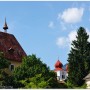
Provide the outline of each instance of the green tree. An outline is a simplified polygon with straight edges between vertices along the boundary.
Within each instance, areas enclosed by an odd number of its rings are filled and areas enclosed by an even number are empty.
[[[43,61],[40,61],[40,58],[36,58],[36,56],[34,55],[30,55],[28,56],[23,58],[22,63],[20,66],[21,67],[17,67],[14,72],[15,79],[18,80],[23,80],[23,79],[35,76],[37,74],[38,74],[42,73],[44,77],[45,76],[49,73],[49,67],[47,67],[47,65],[41,62]]]
[[[31,78],[27,78],[24,80],[19,81],[26,86],[23,88],[66,88],[68,87],[64,84],[59,83],[55,80],[51,79],[53,78],[51,76],[48,80],[44,80],[46,79],[41,75],[43,74],[38,74],[34,77]],[[51,85],[52,83],[53,85],[54,86]]]
[[[21,88],[59,88],[60,86],[61,85],[57,82],[56,75],[52,70],[51,72],[48,66],[47,68],[47,65],[43,63],[40,59],[41,58],[36,58],[36,56],[34,55],[30,55],[28,56],[23,58],[21,66],[16,68],[14,72],[14,77],[16,82],[16,86],[14,87]]]
[[[5,68],[8,68],[10,64],[10,62],[4,57],[4,53],[2,52],[0,52],[0,86],[4,86],[7,85],[7,79],[9,81],[8,77],[10,76],[6,73],[8,72],[5,72]]]
[[[0,52],[0,69],[4,69],[9,67],[8,66],[10,65],[10,62],[4,57],[4,53],[2,52]]]
[[[79,86],[83,84],[83,79],[87,74],[88,72],[89,74],[90,66],[90,43],[88,41],[89,35],[87,35],[86,30],[82,27],[80,27],[77,32],[77,37],[76,35],[77,40],[72,41],[72,45],[69,55],[68,59],[69,65],[69,74],[68,72],[69,77],[68,78],[69,82],[73,84],[74,85]]]
[[[20,82],[25,85],[25,88],[41,88],[49,86],[48,85],[48,81],[45,81],[43,76],[40,74],[36,74],[35,77],[24,79],[26,80],[21,80]]]

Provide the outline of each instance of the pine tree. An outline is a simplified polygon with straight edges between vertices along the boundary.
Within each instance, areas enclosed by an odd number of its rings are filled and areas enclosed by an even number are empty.
[[[87,35],[86,30],[82,27],[80,27],[77,32],[76,40],[77,38],[77,40],[72,41],[72,45],[70,53],[68,54],[69,58],[68,56],[69,68],[69,74],[68,72],[69,77],[68,78],[69,82],[73,84],[74,85],[79,86],[83,84],[83,78],[89,73],[90,67],[90,43],[88,41],[89,35]]]

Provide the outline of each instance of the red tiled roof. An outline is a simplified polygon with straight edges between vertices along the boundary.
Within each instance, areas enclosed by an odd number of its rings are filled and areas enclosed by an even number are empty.
[[[62,64],[59,60],[55,63],[55,68],[62,68],[63,65]]]
[[[54,72],[55,71],[60,71],[64,69],[60,68],[55,68]]]
[[[3,52],[5,57],[10,60],[20,61],[21,62],[22,61],[22,57],[26,56],[26,54],[22,47],[21,47],[19,43],[14,36],[14,35],[2,32],[0,32],[0,52]]]
[[[63,64],[58,60],[55,64],[55,71],[62,70],[64,70],[62,68]]]

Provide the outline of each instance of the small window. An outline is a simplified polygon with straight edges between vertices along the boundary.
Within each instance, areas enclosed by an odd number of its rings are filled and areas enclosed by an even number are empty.
[[[10,66],[10,70],[13,71],[14,69],[14,65],[12,63]]]
[[[65,75],[62,75],[62,79],[65,79]]]

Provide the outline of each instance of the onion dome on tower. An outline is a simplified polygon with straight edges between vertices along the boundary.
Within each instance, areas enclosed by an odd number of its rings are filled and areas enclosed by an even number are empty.
[[[64,69],[62,69],[63,65],[59,60],[58,60],[55,64],[55,71],[62,70]]]
[[[6,18],[5,17],[5,21],[4,28],[3,26],[4,32],[8,33],[7,32],[8,27],[6,22]]]

